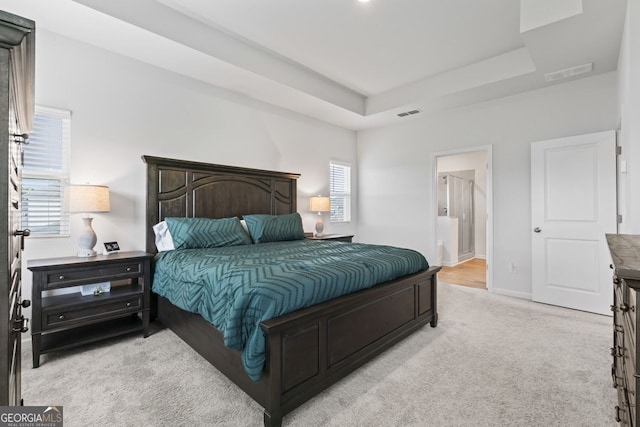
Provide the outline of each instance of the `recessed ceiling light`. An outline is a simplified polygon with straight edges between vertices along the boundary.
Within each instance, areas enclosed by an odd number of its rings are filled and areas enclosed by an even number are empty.
[[[371,0],[357,0],[361,3],[366,3],[370,1]]]

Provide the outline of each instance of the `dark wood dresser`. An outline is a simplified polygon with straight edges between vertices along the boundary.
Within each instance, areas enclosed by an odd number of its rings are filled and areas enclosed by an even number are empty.
[[[623,425],[636,426],[638,422],[638,383],[640,372],[637,365],[638,355],[638,318],[640,314],[638,297],[640,293],[640,235],[608,234],[607,239],[613,262],[612,267],[614,271],[613,280],[613,304],[610,308],[613,312],[613,345],[611,352],[613,359],[611,370],[613,385],[617,390],[618,402],[615,408],[615,416],[617,421]]]

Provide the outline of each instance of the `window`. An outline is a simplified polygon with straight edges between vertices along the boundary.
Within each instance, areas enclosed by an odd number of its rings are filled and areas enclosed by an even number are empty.
[[[351,168],[349,164],[331,161],[330,164],[330,201],[331,205],[330,218],[330,222],[350,222],[351,218]]]
[[[69,214],[64,203],[65,190],[69,183],[70,131],[71,112],[47,107],[35,106],[34,128],[30,134],[29,143],[23,146],[22,196],[22,228],[29,228],[32,236],[69,236]]]

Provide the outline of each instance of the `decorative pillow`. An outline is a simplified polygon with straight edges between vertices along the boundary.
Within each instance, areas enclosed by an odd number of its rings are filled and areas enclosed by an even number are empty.
[[[251,244],[251,239],[241,226],[240,221],[236,216],[232,218],[215,219],[201,218],[167,218],[165,219],[171,235],[175,249],[211,248],[216,247]]]
[[[174,250],[174,244],[166,222],[166,221],[163,221],[153,226],[155,237],[155,244],[159,252]]]
[[[249,232],[254,243],[261,243],[283,241],[300,240],[305,239],[301,216],[297,213],[282,215],[267,215],[261,214],[244,216]]]
[[[250,235],[246,222],[246,220],[242,219],[240,221],[241,225],[247,234]]]

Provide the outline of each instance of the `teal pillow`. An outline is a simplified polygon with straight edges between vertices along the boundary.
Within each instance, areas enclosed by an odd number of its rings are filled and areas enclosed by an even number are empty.
[[[175,249],[215,248],[216,247],[251,244],[251,240],[249,236],[243,228],[238,217],[218,219],[200,218],[173,218],[169,217],[165,219],[174,244]]]
[[[282,215],[266,215],[260,214],[243,216],[252,239],[254,243],[261,243],[283,241],[300,240],[305,239],[301,216],[297,213]]]

